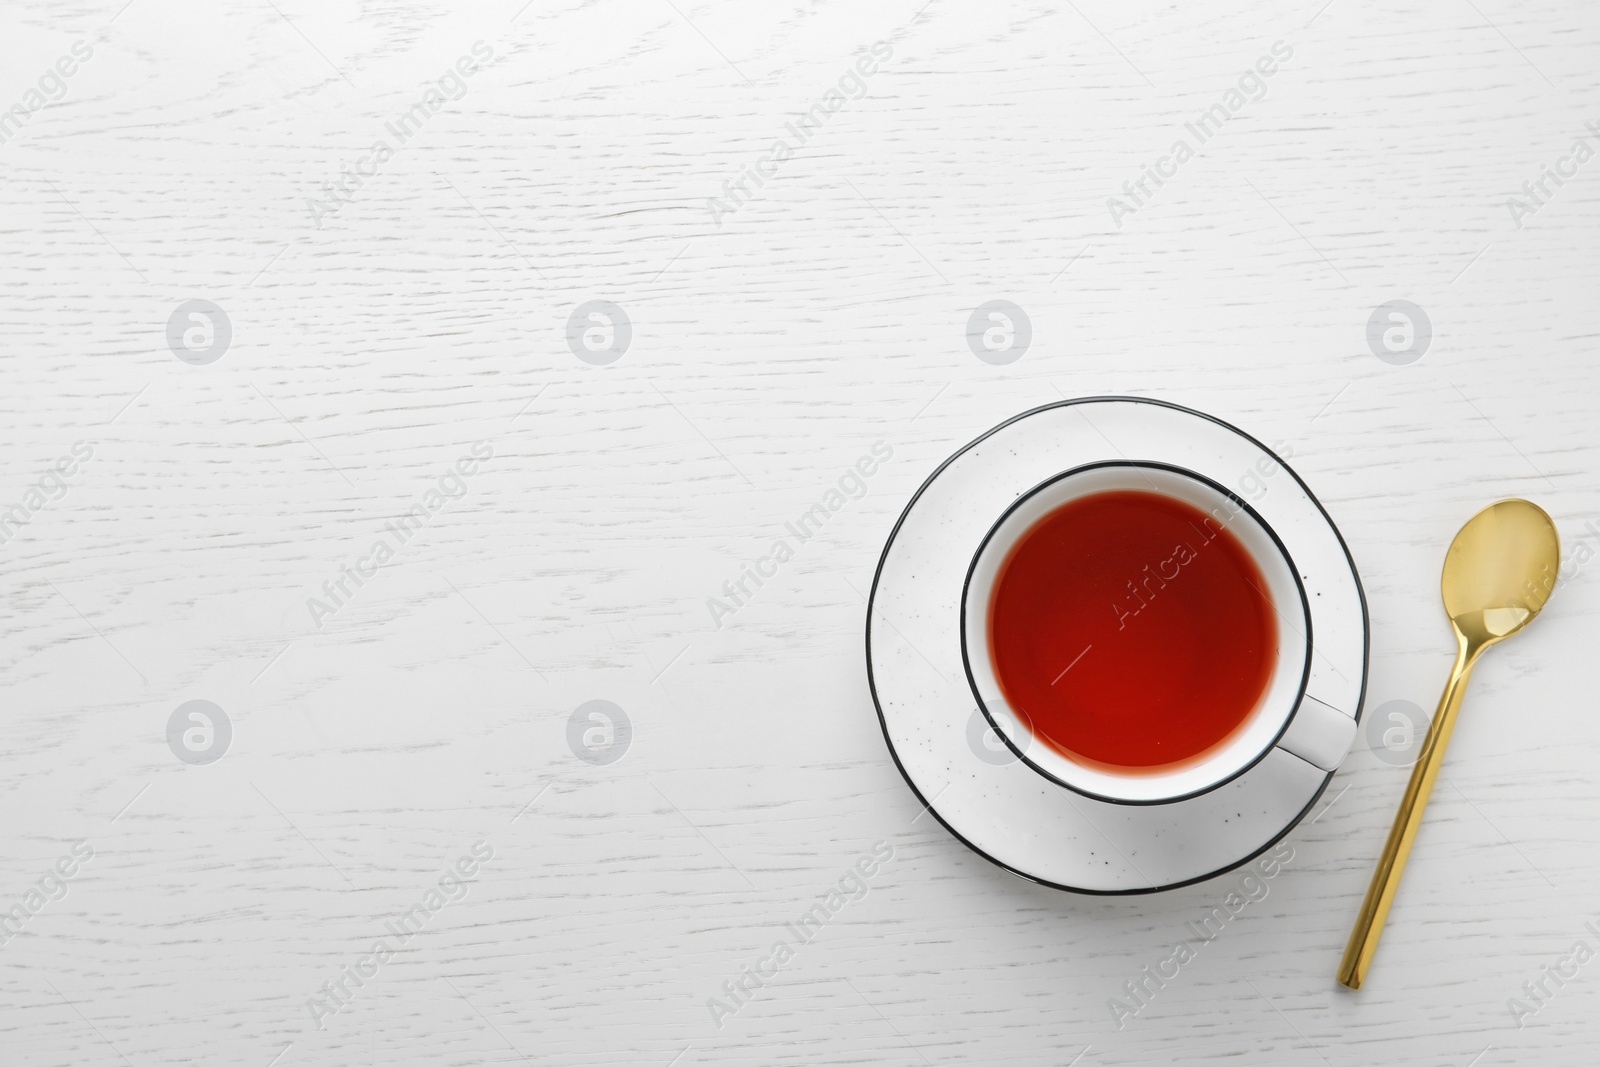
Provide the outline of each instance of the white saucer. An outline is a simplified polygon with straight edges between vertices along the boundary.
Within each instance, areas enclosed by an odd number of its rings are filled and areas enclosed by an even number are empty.
[[[1368,621],[1364,596],[1348,550],[1332,521],[1298,476],[1260,442],[1211,416],[1159,401],[1111,397],[1064,401],[1016,416],[964,447],[943,464],[914,495],[884,547],[869,602],[866,638],[869,682],[890,751],[912,790],[950,832],[974,851],[1009,871],[1056,888],[1099,895],[1163,891],[1206,879],[1246,863],[1276,843],[1306,814],[1333,776],[1278,748],[1248,771],[1210,793],[1172,804],[1135,806],[1095,800],[1054,785],[994,740],[963,674],[960,637],[961,588],[974,553],[993,522],[1017,497],[1054,475],[1088,463],[1125,459],[1156,461],[1196,470],[1240,495],[1280,537],[1299,568],[1311,610],[1314,645],[1307,692],[1359,720],[1367,675]]]

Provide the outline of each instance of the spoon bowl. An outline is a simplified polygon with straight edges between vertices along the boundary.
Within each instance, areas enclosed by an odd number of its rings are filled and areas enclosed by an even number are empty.
[[[1440,584],[1446,613],[1461,636],[1481,648],[1502,639],[1526,626],[1543,608],[1554,585],[1559,565],[1559,539],[1553,522],[1544,510],[1526,500],[1508,499],[1483,509],[1463,526],[1447,551]]]

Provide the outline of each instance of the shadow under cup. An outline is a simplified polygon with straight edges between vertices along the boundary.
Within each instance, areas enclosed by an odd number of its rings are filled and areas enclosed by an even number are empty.
[[[1213,481],[1191,471],[1165,464],[1126,461],[1088,465],[1053,477],[1017,499],[989,531],[974,556],[963,591],[961,630],[963,662],[980,709],[1009,748],[1029,767],[1058,784],[1096,799],[1133,804],[1157,804],[1184,800],[1220,786],[1248,770],[1277,745],[1327,771],[1337,767],[1355,727],[1352,718],[1306,695],[1312,639],[1309,606],[1296,568],[1279,538],[1248,504]],[[1197,538],[1228,532],[1257,568],[1264,589],[1254,591],[1270,600],[1275,646],[1256,658],[1272,657],[1258,700],[1225,736],[1189,757],[1160,766],[1120,766],[1080,756],[1032,730],[1025,710],[1012,706],[999,679],[991,643],[991,611],[996,589],[1018,545],[1046,519],[1071,502],[1106,493],[1156,494],[1200,511]],[[1198,712],[1197,700],[1184,696],[1182,676],[1175,679],[1169,717]],[[1158,654],[1146,662],[1117,666],[1118,671],[1170,671],[1183,657],[1175,652],[1170,661]],[[1062,606],[1064,610],[1105,612],[1106,628],[1126,608],[1098,604]],[[1100,721],[1114,724],[1120,708],[1096,708]],[[1059,566],[1072,567],[1075,560],[1069,547]],[[1240,687],[1241,701],[1257,689]],[[1129,598],[1138,593],[1129,574]],[[1062,660],[1071,659],[1072,649],[1062,649]],[[1078,654],[1093,655],[1092,645]]]

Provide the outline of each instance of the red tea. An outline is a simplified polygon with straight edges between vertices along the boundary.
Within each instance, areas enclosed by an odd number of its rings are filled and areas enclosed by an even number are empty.
[[[1268,686],[1277,658],[1278,632],[1273,605],[1259,567],[1235,534],[1220,520],[1183,501],[1155,492],[1117,490],[1091,494],[1063,504],[1034,523],[1011,549],[996,578],[988,614],[991,659],[1003,696],[1039,739],[1073,760],[1111,770],[1152,772],[1197,760],[1227,740],[1247,719]]]

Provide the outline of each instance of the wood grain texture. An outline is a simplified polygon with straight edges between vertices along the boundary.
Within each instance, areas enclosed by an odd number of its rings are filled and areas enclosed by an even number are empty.
[[[19,501],[80,440],[94,455],[1,549],[0,912],[12,908],[81,839],[94,857],[0,949],[0,1061],[29,1065],[635,1063],[1311,1064],[1592,1062],[1600,962],[1583,967],[1519,1025],[1506,1004],[1600,925],[1592,664],[1600,562],[1577,567],[1537,626],[1482,663],[1367,990],[1349,996],[1332,974],[1407,773],[1358,749],[1270,888],[1120,1029],[1106,1004],[1232,889],[1232,876],[1153,898],[1094,900],[1047,891],[992,868],[920,814],[883,746],[861,662],[864,598],[883,539],[914,489],[953,449],[1013,413],[1067,395],[1154,395],[1212,412],[1283,448],[1338,522],[1362,571],[1374,624],[1369,708],[1402,699],[1432,710],[1452,652],[1435,585],[1444,546],[1466,515],[1500,495],[1529,495],[1555,515],[1570,549],[1597,517],[1600,162],[1587,162],[1519,226],[1506,203],[1600,124],[1600,12],[1579,3],[1236,5],[1226,12],[1140,3],[828,3],[767,10],[699,0],[480,4],[23,0],[0,14],[0,109],[20,104],[79,40],[94,53],[0,147],[0,511]],[[719,1028],[706,1004],[879,839],[896,854],[855,901]],[[720,629],[705,605],[878,439],[894,459]],[[470,885],[318,1029],[307,1004],[479,840],[494,850]],[[481,440],[494,456],[320,629],[306,606]],[[1280,40],[1293,57],[1120,228],[1106,207]],[[321,224],[309,207],[480,40],[494,55]],[[707,209],[878,41],[893,54],[733,213]],[[567,316],[593,298],[617,302],[633,322],[632,346],[611,366],[588,366],[567,348]],[[1391,298],[1422,305],[1435,333],[1421,361],[1391,367],[1366,348],[1367,316]],[[991,367],[966,347],[967,316],[991,298],[1026,308],[1034,342],[1017,363]],[[190,698],[225,708],[235,735],[220,763],[187,766],[166,745],[167,719]],[[625,708],[635,736],[620,762],[591,767],[568,748],[567,717],[591,698]],[[167,348],[167,318],[195,297],[224,308],[234,340],[217,363],[192,367]]]

